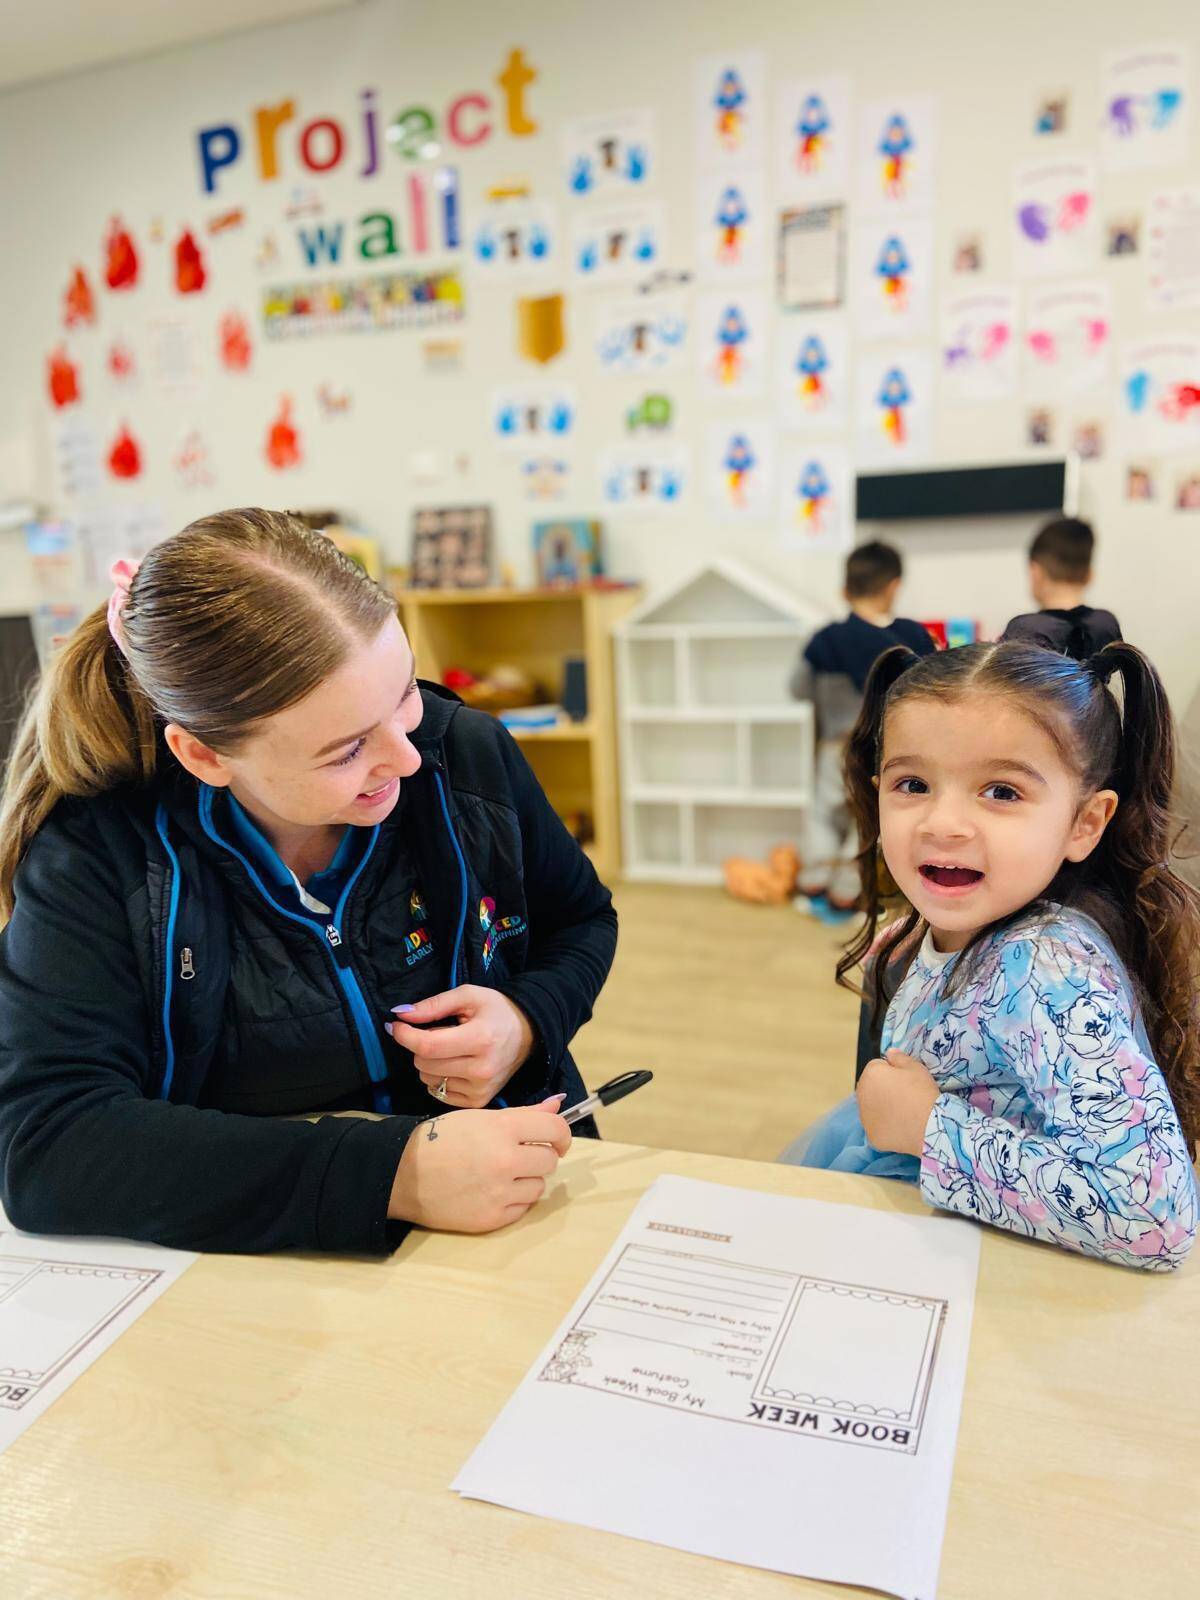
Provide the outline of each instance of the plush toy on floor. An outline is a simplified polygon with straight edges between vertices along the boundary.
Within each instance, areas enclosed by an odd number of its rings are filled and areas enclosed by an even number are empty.
[[[775,846],[769,853],[766,863],[741,857],[728,858],[721,864],[727,889],[736,898],[755,904],[786,904],[794,895],[801,865],[799,853],[791,844]]]

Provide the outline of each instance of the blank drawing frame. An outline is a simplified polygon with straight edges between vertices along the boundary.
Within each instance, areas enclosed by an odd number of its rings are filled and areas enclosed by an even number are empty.
[[[92,1341],[144,1291],[157,1283],[163,1274],[157,1269],[0,1256],[0,1409],[18,1410],[40,1394]]]
[[[790,1309],[768,1355],[755,1396],[765,1400],[798,1402],[826,1414],[847,1419],[846,1442],[871,1444],[871,1422],[908,1423],[911,1433],[907,1453],[917,1450],[947,1304],[945,1300],[892,1293],[884,1290],[805,1276],[796,1288]]]

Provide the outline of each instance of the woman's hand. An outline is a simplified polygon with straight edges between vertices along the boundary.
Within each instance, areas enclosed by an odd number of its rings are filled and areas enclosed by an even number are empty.
[[[421,1080],[431,1093],[446,1079],[446,1094],[438,1097],[445,1104],[459,1108],[487,1107],[531,1053],[535,1036],[527,1017],[512,1001],[494,989],[465,984],[409,1007],[397,1008],[397,1021],[386,1026],[396,1043],[411,1051]],[[423,1026],[450,1017],[459,1017],[459,1025],[443,1028]]]
[[[419,1124],[406,1144],[397,1169],[388,1208],[388,1218],[409,1221],[431,1229],[469,1233],[488,1233],[518,1219],[545,1194],[546,1180],[571,1144],[571,1130],[557,1113],[564,1097],[556,1094],[535,1107],[456,1112]]]
[[[870,1144],[878,1150],[912,1154],[919,1158],[923,1154],[925,1129],[940,1092],[933,1077],[921,1062],[897,1049],[890,1049],[885,1058],[877,1058],[867,1063],[859,1079],[856,1094],[860,1116]]]

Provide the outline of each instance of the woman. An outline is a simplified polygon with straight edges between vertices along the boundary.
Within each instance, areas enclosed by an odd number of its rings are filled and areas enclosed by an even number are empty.
[[[207,516],[154,548],[68,641],[47,673],[13,748],[0,825],[0,1119],[0,1195],[13,1223],[34,1232],[118,1235],[196,1249],[257,1252],[278,1248],[387,1252],[411,1225],[488,1232],[535,1204],[571,1136],[557,1109],[585,1092],[567,1049],[605,980],[615,950],[616,920],[609,895],[553,811],[509,734],[438,687],[420,683],[391,599],[323,537],[282,513],[246,509]],[[303,1114],[355,1110],[382,1113],[381,1120]]]

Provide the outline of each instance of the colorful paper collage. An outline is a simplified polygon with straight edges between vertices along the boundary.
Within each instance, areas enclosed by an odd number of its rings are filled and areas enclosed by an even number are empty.
[[[430,327],[462,320],[465,297],[461,275],[453,268],[431,273],[397,272],[354,279],[304,282],[289,286],[274,286],[263,291],[261,304],[264,336],[271,341],[336,334]]]
[[[1111,368],[1112,324],[1112,295],[1110,285],[1099,281],[1087,283],[1065,283],[1030,289],[1027,294],[1023,349],[1023,371],[1029,394],[1046,397],[1082,392],[1096,393],[1107,381]]]
[[[601,452],[598,467],[600,496],[607,506],[650,514],[671,513],[686,504],[690,488],[691,464],[690,453],[685,447],[648,441],[632,444],[615,445]]]
[[[558,217],[553,208],[543,203],[520,199],[505,199],[480,206],[470,237],[470,267],[483,280],[510,281],[544,277],[557,267],[560,246]]]
[[[702,281],[732,282],[764,277],[769,265],[772,217],[767,204],[765,175],[761,172],[751,170],[703,175],[698,179],[695,246],[698,275]]]
[[[696,63],[693,84],[696,171],[705,172],[760,167],[766,150],[769,116],[766,87],[766,58],[762,51],[748,50],[706,57]]]
[[[777,363],[777,406],[783,427],[806,435],[844,430],[849,424],[850,375],[849,368],[849,336],[846,318],[832,313],[813,313],[781,318],[774,341]]]
[[[860,114],[857,154],[858,181],[857,198],[864,213],[893,215],[902,212],[931,214],[935,206],[938,152],[938,120],[936,103],[931,96],[899,96],[891,100],[876,100],[864,106]]]
[[[1013,205],[1015,261],[1019,277],[1046,276],[1088,270],[1100,259],[1095,164],[1090,159],[1062,158],[1021,165],[1015,172]]]
[[[860,465],[882,466],[922,461],[928,456],[931,436],[933,381],[933,365],[929,350],[917,347],[878,347],[859,356],[856,366],[856,419],[857,455]]]
[[[944,298],[941,316],[940,364],[941,394],[943,399],[956,400],[992,399],[1015,393],[1017,378],[1017,292],[1012,286],[961,290]]]
[[[1101,84],[1101,150],[1103,163],[1107,171],[1120,172],[1160,166],[1184,165],[1189,155],[1192,92],[1191,51],[1184,45],[1158,45],[1110,54],[1104,62]]]
[[[768,521],[775,516],[775,460],[776,442],[774,421],[761,416],[725,424],[712,422],[708,427],[705,479],[707,497],[711,508],[723,521]]]
[[[1135,451],[1156,454],[1171,454],[1200,450],[1200,337],[1164,335],[1125,344],[1120,352],[1118,378],[1119,405],[1125,442]]]
[[[593,348],[600,371],[620,375],[648,376],[679,371],[684,365],[689,332],[690,310],[688,298],[682,294],[670,293],[597,301],[593,321]]]
[[[806,53],[774,75],[766,50],[739,49],[693,61],[691,169],[672,170],[674,129],[649,107],[544,119],[538,161],[471,173],[471,155],[454,153],[455,238],[443,256],[413,239],[409,178],[426,185],[429,226],[442,220],[429,172],[399,166],[389,255],[347,235],[347,258],[305,273],[293,236],[345,203],[296,154],[300,123],[280,139],[275,208],[221,195],[192,213],[160,196],[157,211],[105,202],[52,274],[54,328],[38,374],[62,493],[75,497],[213,488],[226,455],[205,404],[263,387],[247,448],[278,473],[298,470],[338,426],[338,444],[351,444],[369,390],[353,383],[352,352],[302,376],[271,375],[272,342],[359,332],[447,328],[444,361],[412,348],[416,372],[438,372],[445,398],[493,349],[490,330],[461,337],[467,287],[490,287],[513,382],[483,386],[478,417],[503,455],[506,492],[525,503],[572,506],[595,492],[612,511],[675,512],[699,492],[724,519],[771,522],[794,551],[841,550],[852,533],[853,462],[868,470],[930,459],[936,403],[1017,401],[995,420],[999,441],[1114,461],[1114,472],[1142,462],[1164,506],[1176,491],[1156,457],[1200,455],[1200,340],[1164,330],[1125,343],[1114,366],[1114,303],[1172,316],[1200,309],[1200,181],[1190,185],[1194,44],[1152,42],[1112,53],[1080,66],[1059,83],[1056,68],[1028,81],[1012,105],[1010,240],[983,211],[965,211],[953,236],[936,215],[943,109],[928,93],[882,95]],[[544,378],[570,370],[582,350],[586,375],[629,379],[581,430],[576,389]],[[239,271],[253,279],[260,241],[259,307],[235,299]],[[1122,187],[1120,176],[1150,170],[1162,189]],[[161,398],[173,407],[161,432],[151,409]],[[666,194],[685,236],[667,235]],[[700,399],[678,428],[679,399]]]
[[[571,463],[567,458],[553,455],[542,454],[523,458],[518,465],[520,489],[523,500],[539,505],[562,502],[567,496],[571,483]]]
[[[853,287],[852,304],[858,336],[865,341],[917,337],[928,332],[932,322],[932,289],[934,274],[932,222],[927,219],[905,215],[859,221],[853,232]]]
[[[573,275],[578,285],[628,283],[645,276],[660,264],[663,255],[665,235],[662,208],[656,204],[638,204],[617,209],[581,210],[571,221],[571,262]]]
[[[491,428],[494,439],[505,449],[522,452],[540,451],[549,446],[555,454],[571,441],[577,418],[577,403],[574,390],[561,385],[525,384],[495,390],[490,403]]]
[[[48,393],[54,409],[61,410],[79,403],[81,399],[81,381],[79,364],[72,360],[66,346],[60,343],[47,358],[46,372]]]
[[[766,292],[760,289],[742,290],[732,287],[728,291],[702,293],[696,299],[694,347],[696,352],[700,392],[708,398],[737,399],[761,396],[765,390],[770,348],[768,334],[768,302]]]
[[[785,439],[780,444],[778,473],[780,494],[779,527],[780,539],[784,546],[801,554],[842,552],[852,545],[855,519],[854,481],[849,454],[844,447],[823,442]]]
[[[791,79],[777,90],[775,115],[776,189],[779,199],[789,202],[806,203],[843,198],[849,186],[852,138],[850,81],[847,77],[836,76],[824,78]]]
[[[565,193],[571,198],[629,196],[644,193],[657,178],[657,146],[654,115],[649,111],[635,111],[575,119],[567,123],[564,132]]]
[[[184,431],[172,456],[172,467],[178,481],[184,489],[209,488],[215,486],[216,476],[207,442],[199,426],[191,426]]]
[[[292,398],[284,394],[280,399],[277,409],[268,426],[264,446],[264,455],[268,465],[276,471],[287,471],[300,466],[304,458],[303,439],[294,419],[294,408]]]

